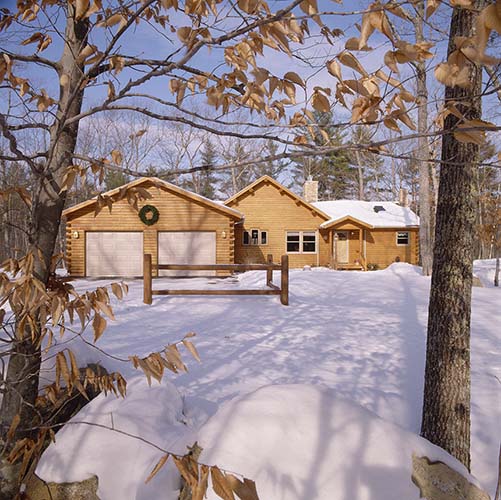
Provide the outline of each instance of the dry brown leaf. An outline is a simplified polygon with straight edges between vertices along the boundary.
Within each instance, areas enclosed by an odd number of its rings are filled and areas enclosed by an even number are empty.
[[[254,14],[259,10],[260,2],[259,0],[238,0],[238,6],[240,9],[248,14]]]
[[[111,155],[113,163],[117,164],[115,165],[119,165],[122,163],[123,159],[122,153],[118,150],[117,151],[116,149],[111,151]]]
[[[435,78],[440,82],[450,87],[457,86],[463,88],[469,88],[470,84],[470,71],[468,66],[465,66],[462,68],[455,64],[451,65],[447,63],[440,63],[435,69]]]
[[[252,481],[246,478],[242,481],[235,476],[227,472],[225,476],[228,483],[232,489],[237,495],[241,500],[259,500],[259,499],[254,481]]]
[[[284,75],[284,79],[301,86],[301,87],[305,87],[305,84],[301,77],[296,73],[291,71],[292,72],[288,72]]]
[[[344,65],[350,67],[358,72],[364,76],[368,76],[366,71],[354,55],[347,51],[342,51],[337,57],[340,62]]]
[[[312,106],[316,111],[323,112],[329,112],[330,110],[330,105],[329,101],[327,97],[318,91],[313,93],[312,100]]]
[[[183,344],[195,359],[199,362],[201,362],[201,360],[196,348],[195,347],[193,343],[185,339],[182,342]]]
[[[85,18],[88,18],[93,14],[99,11],[100,10],[102,10],[102,5],[101,0],[94,0],[91,6],[87,10],[85,16]]]
[[[106,328],[107,324],[106,320],[99,314],[96,312],[94,316],[93,322],[92,324],[94,332],[94,342],[98,342],[97,341],[101,336]]]
[[[200,467],[200,472],[199,481],[195,488],[193,488],[192,493],[192,500],[203,500],[208,487],[209,467],[203,464]]]
[[[123,23],[125,19],[120,13],[115,13],[100,23],[99,22],[99,26],[111,27],[114,26],[119,23]]]
[[[409,13],[400,5],[396,1],[392,0],[391,0],[386,4],[385,4],[384,8],[391,13],[405,20],[407,20],[412,19]]]
[[[389,117],[385,117],[383,121],[384,125],[389,129],[399,133],[401,132],[401,130],[397,122],[394,118],[387,116]]]
[[[60,380],[62,376],[62,378],[66,384],[68,391],[72,391],[71,390],[73,386],[72,379],[69,368],[67,364],[66,358],[63,352],[59,352],[56,356],[56,386],[60,387]]]
[[[12,420],[11,424],[6,435],[7,441],[10,441],[14,436],[16,430],[21,420],[20,414],[16,414]]]
[[[371,21],[371,16],[374,12],[368,12],[363,15],[362,20],[361,32],[360,37],[358,41],[358,48],[362,47],[366,45],[369,37],[374,31],[374,27]]]
[[[112,293],[120,300],[123,298],[123,291],[121,287],[118,283],[112,283],[111,286]]]
[[[439,6],[440,4],[440,0],[427,0],[426,7],[426,11],[425,15],[427,19],[433,15],[433,14]]]
[[[90,1],[88,0],[75,0],[75,19],[78,20],[84,17],[86,17],[86,14],[89,8]]]
[[[334,59],[327,62],[327,69],[330,74],[334,76],[340,81],[342,81],[342,76],[341,67],[339,63]]]
[[[186,45],[187,44],[192,40],[193,36],[191,27],[186,26],[184,27],[179,27],[176,33],[179,39],[182,43]]]
[[[455,138],[458,142],[467,143],[473,143],[482,146],[485,141],[485,135],[480,131],[465,131],[457,130],[453,132]]]
[[[213,466],[211,469],[211,473],[212,485],[214,492],[218,495],[224,500],[235,500],[232,489],[226,478],[217,466]]]
[[[145,481],[145,483],[148,483],[160,470],[165,464],[170,456],[167,452],[167,454],[163,455],[156,464],[148,476]]]
[[[482,10],[477,18],[476,23],[475,48],[478,52],[480,62],[490,65],[499,63],[499,59],[487,56],[485,53],[491,32],[494,31],[501,35],[501,2],[498,0],[494,3],[489,5]]]

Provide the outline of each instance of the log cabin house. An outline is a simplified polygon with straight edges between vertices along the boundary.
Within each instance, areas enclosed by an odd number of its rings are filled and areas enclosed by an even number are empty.
[[[66,219],[66,257],[69,275],[81,277],[112,277],[117,276],[138,277],[143,275],[143,253],[152,254],[152,262],[155,276],[157,263],[184,264],[234,263],[234,226],[244,215],[236,210],[188,191],[157,178],[140,178],[126,185],[129,189],[139,187],[147,190],[152,197],[139,204],[139,208],[154,207],[158,219],[153,223],[141,219],[138,213],[126,199],[118,200],[120,188],[104,193],[113,200],[111,211],[104,207],[95,217],[96,197],[67,209],[62,213]],[[162,276],[180,274],[175,271],[161,271]],[[193,271],[190,275],[210,274]]]
[[[240,262],[263,262],[267,254],[277,255],[288,253],[291,267],[316,266],[327,266],[337,269],[362,270],[383,268],[397,261],[418,264],[418,239],[419,219],[406,204],[403,196],[400,204],[392,202],[373,202],[353,200],[318,201],[318,181],[309,180],[305,182],[303,198],[297,195],[270,177],[263,176],[226,201],[225,205],[245,214],[243,222],[235,225],[235,261]]]
[[[69,274],[76,277],[142,276],[143,253],[151,253],[154,268],[157,263],[168,264],[263,263],[271,253],[277,261],[283,253],[289,254],[290,267],[325,266],[336,269],[359,270],[383,268],[397,261],[418,264],[418,234],[419,220],[402,199],[400,203],[347,200],[317,201],[318,182],[310,180],[305,183],[303,198],[270,177],[263,176],[223,203],[213,201],[156,178],[140,178],[128,184],[128,188],[140,188],[148,190],[152,198],[140,203],[139,208],[153,208],[154,221],[146,220],[124,199],[118,199],[120,188],[105,193],[113,200],[111,211],[104,209],[95,216],[97,197],[65,210],[67,246],[66,254]],[[161,274],[175,275],[176,271],[161,271]],[[190,275],[209,273],[190,271]]]

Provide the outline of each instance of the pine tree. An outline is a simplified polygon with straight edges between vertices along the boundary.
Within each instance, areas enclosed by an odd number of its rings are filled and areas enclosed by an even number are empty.
[[[121,171],[107,170],[104,181],[105,183],[106,190],[111,190],[122,186],[127,183],[131,180],[128,175]]]
[[[381,185],[381,179],[384,174],[382,170],[384,163],[380,156],[367,150],[354,150],[349,157],[356,180],[354,184],[355,186],[356,197],[360,200],[371,199],[378,199],[382,190]],[[373,133],[367,126],[358,126],[353,129],[351,136],[351,142],[355,144],[366,144],[371,141]]]
[[[282,160],[268,160],[268,161],[257,164],[253,167],[254,180],[264,175],[268,175],[274,179],[278,179],[283,172],[287,169],[288,163]],[[263,149],[263,156],[268,157],[273,157],[279,153],[279,147],[272,139],[265,142]]]
[[[214,172],[214,167],[216,166],[217,158],[217,150],[209,138],[204,141],[203,149],[201,155],[201,162],[204,169],[198,174],[199,178],[199,189],[198,193],[203,196],[210,199],[214,199],[216,191],[217,178]]]
[[[291,169],[295,187],[299,190],[310,176],[319,182],[319,199],[327,200],[332,199],[352,198],[356,196],[356,171],[351,168],[348,153],[341,151],[337,151],[323,156],[306,157],[296,160]],[[330,146],[338,146],[345,143],[346,137],[333,122],[333,116],[331,112],[321,112],[315,111],[314,116],[318,127],[313,137],[310,131],[305,131],[315,143],[320,145],[325,143],[325,139],[320,130],[328,134]]]

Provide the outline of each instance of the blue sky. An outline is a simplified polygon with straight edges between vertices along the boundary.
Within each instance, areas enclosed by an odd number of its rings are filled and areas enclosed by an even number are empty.
[[[346,39],[359,34],[355,23],[360,22],[361,15],[327,15],[322,18],[328,27],[344,30],[345,35],[330,45],[318,36],[301,48],[300,53],[305,62],[266,48],[264,56],[257,59],[258,65],[266,68],[281,78],[287,71],[295,71],[305,78],[310,76],[307,87],[311,90],[314,86],[331,87],[334,91],[336,80],[324,69],[318,71],[308,65],[321,65],[324,61],[332,58],[342,50]],[[154,28],[145,24],[141,24],[130,31],[117,47],[117,52],[142,58],[164,59],[178,44],[177,36],[168,29]],[[368,40],[374,51],[356,53],[369,72],[383,66],[384,53],[391,48],[391,44],[380,34],[376,33]],[[190,61],[190,65],[206,71],[215,71],[218,75],[229,70],[224,64],[222,48],[203,49]],[[53,71],[37,67],[34,71],[20,65],[15,74],[27,77],[35,83],[37,87],[44,88],[56,99],[58,91],[58,81]],[[141,93],[153,95],[165,99],[172,99],[168,87],[169,77],[158,77],[141,87]],[[366,8],[370,2],[357,0],[340,5],[335,2],[321,1],[319,5],[321,11],[329,11],[344,12]],[[52,32],[53,44],[41,54],[49,58],[58,58],[62,49],[62,41],[57,31],[63,29],[63,19],[51,19],[55,24]],[[100,101],[107,92],[106,77],[99,80],[97,85],[87,90],[85,106],[91,106]],[[101,48],[105,46],[105,39],[116,32],[116,28],[106,30],[100,29],[94,30],[90,42]],[[189,21],[184,14],[169,10],[170,21],[175,28],[188,25]],[[21,32],[6,42],[0,38],[0,45],[13,50],[19,50],[18,42],[26,37]],[[449,8],[445,7],[433,18],[447,32]],[[137,78],[137,72],[125,69],[117,78],[115,82],[117,89],[130,78]],[[350,113],[337,103],[333,109],[335,120],[344,121],[349,119]],[[430,68],[444,59],[445,44],[441,43],[434,49],[442,53],[430,63]],[[432,97],[437,96],[440,103],[443,89],[430,79]],[[496,110],[495,99],[491,98],[486,107],[486,116]],[[358,79],[356,72],[343,66],[343,76]],[[196,105],[205,100],[198,97],[194,99],[187,98],[184,104],[188,109],[192,103]],[[283,8],[288,2],[277,1],[269,3],[272,10]],[[34,53],[35,44],[20,47],[25,54]],[[225,20],[218,23],[221,29],[235,24],[235,20]],[[319,32],[319,27],[310,20],[310,31],[316,36]],[[411,75],[409,68],[401,65],[403,79]],[[0,1],[2,6],[15,7],[14,0]],[[436,37],[437,32],[428,30],[429,37]],[[301,11],[296,8],[296,14],[301,16]],[[391,17],[395,22],[399,23],[398,18]],[[40,22],[46,22],[41,15]],[[412,91],[412,85],[407,88]],[[254,118],[258,123],[260,118]]]

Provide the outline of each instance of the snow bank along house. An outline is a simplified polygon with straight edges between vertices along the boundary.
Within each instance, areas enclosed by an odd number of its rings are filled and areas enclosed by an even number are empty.
[[[139,208],[146,207],[149,214],[139,214],[125,199],[113,201],[111,214],[106,208],[94,217],[96,197],[65,210],[67,243],[67,261],[70,275],[77,277],[125,277],[142,276],[143,253],[151,253],[154,269],[156,264],[264,263],[269,253],[278,262],[282,254],[289,254],[290,267],[327,266],[338,269],[359,269],[383,268],[397,261],[416,264],[418,259],[418,232],[419,218],[406,206],[405,196],[401,196],[400,203],[345,200],[318,201],[318,181],[308,180],[305,184],[303,198],[297,195],[270,177],[263,176],[223,203],[213,201],[156,178],[141,178],[129,183],[129,187],[139,186],[149,191],[153,197],[141,203]],[[118,188],[105,193],[112,198],[120,193]]]

